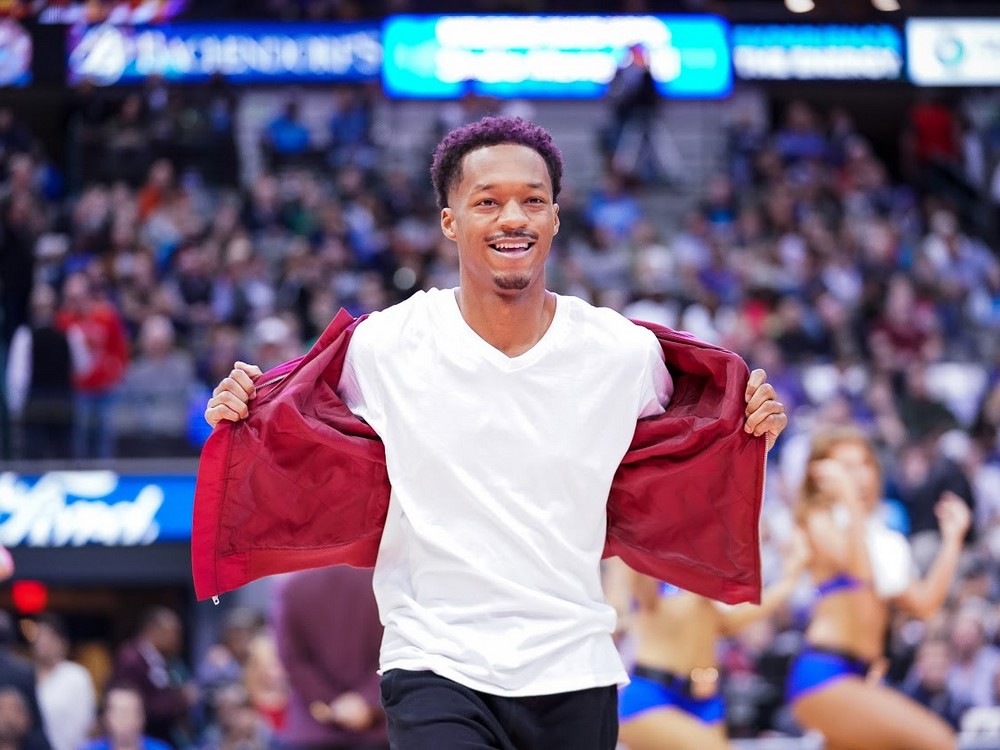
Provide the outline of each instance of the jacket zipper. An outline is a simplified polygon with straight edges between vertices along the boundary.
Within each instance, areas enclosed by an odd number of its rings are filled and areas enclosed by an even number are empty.
[[[287,377],[288,373],[283,374],[275,377],[255,387],[255,389],[260,389],[279,382]]]
[[[281,381],[287,377],[289,373],[285,373],[275,377],[261,384],[256,386],[255,391],[256,391],[277,383]],[[211,597],[214,606],[220,605],[220,598],[218,594]]]

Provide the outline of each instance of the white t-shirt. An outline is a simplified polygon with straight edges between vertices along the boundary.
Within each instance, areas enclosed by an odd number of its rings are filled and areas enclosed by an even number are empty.
[[[612,479],[633,437],[637,418],[661,413],[673,389],[656,336],[608,309],[597,309],[574,297],[559,296],[551,326],[532,349],[512,359],[482,340],[464,321],[453,290],[431,290],[371,316],[357,327],[349,346],[339,392],[351,410],[371,425],[384,443],[392,494],[374,574],[374,589],[385,630],[381,651],[381,669],[429,670],[477,690],[498,695],[541,695],[608,685],[628,679],[612,641],[616,613],[603,597],[599,568],[606,530],[606,504]]]
[[[37,698],[44,725],[44,730],[53,750],[78,750],[86,744],[96,717],[96,702],[93,684],[88,671],[81,665],[68,661],[63,661],[37,683]]]

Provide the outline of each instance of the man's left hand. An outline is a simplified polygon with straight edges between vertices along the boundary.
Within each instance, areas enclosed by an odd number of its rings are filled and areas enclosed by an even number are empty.
[[[747,404],[745,428],[746,432],[759,436],[766,436],[767,450],[770,450],[777,438],[787,425],[787,419],[783,404],[779,402],[774,387],[766,382],[766,372],[760,368],[751,372],[745,394]]]

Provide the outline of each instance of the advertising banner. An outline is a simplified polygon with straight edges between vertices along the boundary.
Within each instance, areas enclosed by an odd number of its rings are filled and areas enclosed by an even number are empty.
[[[738,78],[746,80],[899,80],[903,72],[903,43],[900,31],[887,24],[849,25],[739,24],[732,27],[732,51],[734,71]]]
[[[382,50],[379,27],[375,23],[327,24],[224,23],[220,24],[184,24],[150,27],[127,27],[107,24],[69,33],[68,76],[71,83],[89,79],[100,85],[138,82],[153,74],[173,82],[203,82],[219,74],[234,83],[325,82],[354,82],[378,79],[382,62]]]
[[[406,98],[456,98],[471,88],[480,94],[504,98],[595,98],[603,95],[631,45],[641,45],[646,49],[654,79],[663,95],[684,98],[718,98],[729,94],[733,83],[725,20],[711,16],[510,16],[397,16],[386,19],[383,38],[385,53],[383,84],[388,95]]]
[[[109,470],[89,471],[51,471],[38,476],[21,475],[13,472],[0,472],[0,544],[9,547],[77,547],[90,544],[109,546],[138,546],[161,542],[181,542],[190,540],[195,485],[195,475],[128,475]]]
[[[922,86],[986,86],[1000,84],[1000,19],[914,18],[906,21],[907,63],[908,76],[913,83]]]

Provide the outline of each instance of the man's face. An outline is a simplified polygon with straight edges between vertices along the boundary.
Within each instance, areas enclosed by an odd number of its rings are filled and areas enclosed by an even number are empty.
[[[66,644],[60,635],[52,628],[45,624],[39,624],[35,639],[32,643],[32,651],[35,658],[44,663],[56,663],[66,658]]]
[[[24,737],[31,727],[31,721],[23,697],[13,688],[6,688],[0,692],[0,742],[13,745],[19,745]]]
[[[133,741],[141,735],[144,728],[145,716],[141,698],[137,693],[131,690],[111,690],[107,696],[104,717],[105,727],[110,737],[121,743],[126,743]]]
[[[441,224],[444,235],[458,244],[463,287],[470,285],[483,292],[490,291],[512,297],[533,285],[544,285],[544,268],[553,237],[559,229],[558,205],[553,202],[551,180],[543,158],[530,147],[502,143],[469,152],[463,159],[461,180],[453,186],[448,196],[450,205],[442,210]]]
[[[923,685],[930,690],[939,690],[944,689],[951,664],[950,652],[946,643],[926,643],[918,653],[917,662]]]

